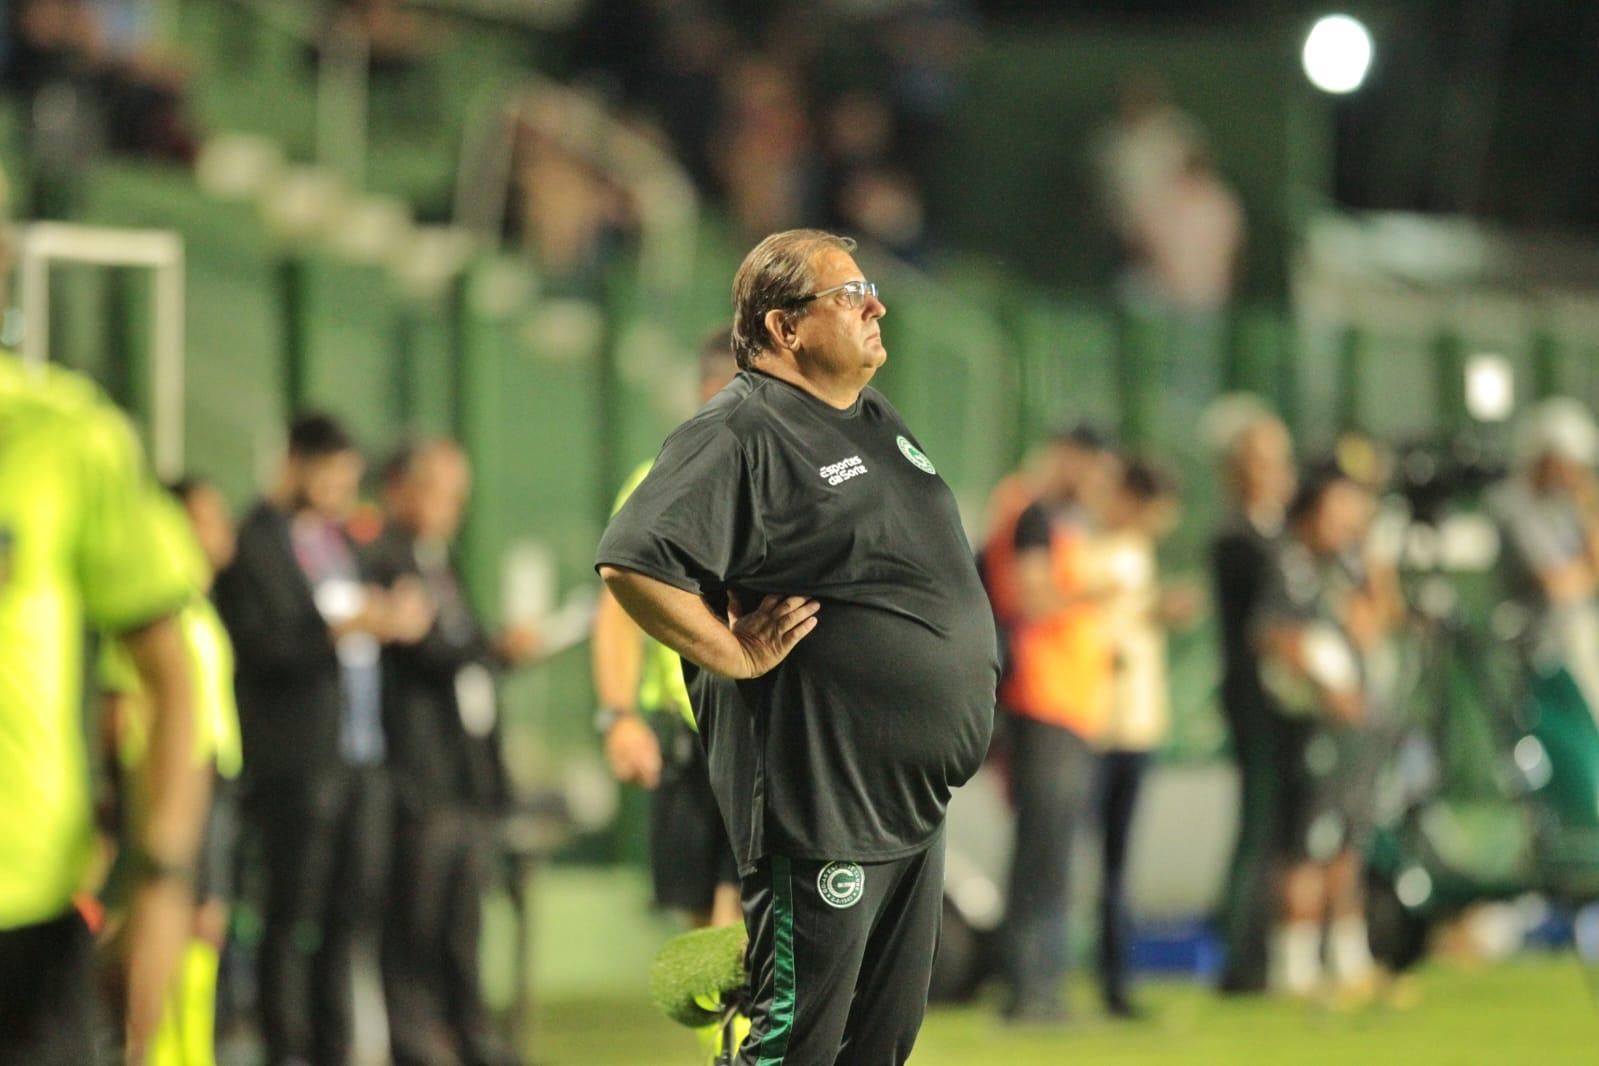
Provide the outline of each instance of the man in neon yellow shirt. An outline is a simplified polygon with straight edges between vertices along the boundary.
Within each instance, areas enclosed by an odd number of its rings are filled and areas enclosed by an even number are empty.
[[[593,679],[601,709],[595,724],[602,734],[608,763],[618,780],[651,789],[650,853],[656,904],[687,913],[693,926],[732,924],[742,920],[737,872],[723,823],[713,796],[678,655],[644,635],[607,591],[601,590],[593,639]],[[736,373],[729,332],[723,330],[706,339],[700,354],[701,401],[706,402],[723,388]],[[616,502],[618,509],[651,468],[645,462],[625,482]]]
[[[219,956],[225,938],[238,819],[232,789],[242,767],[242,750],[233,686],[234,662],[232,644],[208,596],[215,573],[231,561],[237,543],[232,521],[220,492],[207,482],[189,478],[170,487],[175,501],[158,509],[174,543],[180,544],[197,591],[177,616],[189,656],[196,713],[195,762],[215,769],[215,788],[199,859],[191,938],[180,976],[149,1054],[149,1066],[214,1066],[215,1001]],[[110,640],[103,649],[101,672],[115,761],[128,776],[136,773],[146,757],[151,708],[125,645]]]
[[[193,865],[207,800],[207,778],[193,762],[194,724],[187,657],[174,615],[194,592],[179,554],[151,515],[155,495],[130,426],[85,379],[62,371],[28,369],[9,353],[0,353],[0,1063],[80,1065],[94,1062],[95,1011],[90,936],[71,901],[84,879],[92,846],[91,789],[84,749],[81,694],[85,626],[122,636],[152,707],[149,753],[140,782],[129,858],[135,883],[126,942],[126,1028],[128,1061],[141,1062],[189,927]]]

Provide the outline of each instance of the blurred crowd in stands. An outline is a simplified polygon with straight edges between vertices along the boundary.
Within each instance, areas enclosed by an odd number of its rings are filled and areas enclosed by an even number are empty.
[[[822,225],[870,240],[915,263],[928,263],[937,246],[926,217],[923,190],[959,92],[962,68],[975,42],[975,16],[961,0],[928,3],[776,5],[759,13],[706,1],[608,0],[591,5],[574,33],[577,83],[593,85],[627,111],[657,126],[699,185],[722,201],[741,241],[800,225]]]
[[[187,103],[187,70],[158,32],[158,5],[148,0],[21,0],[6,7],[0,63],[6,86],[18,96],[24,111],[30,151],[48,172],[64,173],[104,152],[190,163],[197,148],[197,135]]]

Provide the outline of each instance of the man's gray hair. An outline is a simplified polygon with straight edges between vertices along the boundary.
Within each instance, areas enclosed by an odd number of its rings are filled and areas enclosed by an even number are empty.
[[[1554,456],[1586,466],[1594,466],[1599,460],[1599,429],[1589,409],[1578,401],[1568,397],[1554,397],[1544,401],[1523,415],[1516,428],[1513,448],[1515,465],[1525,468],[1548,456]]]
[[[415,475],[420,462],[424,457],[441,452],[466,458],[466,451],[460,443],[450,438],[441,436],[417,436],[403,439],[389,455],[382,467],[382,483],[385,488],[398,488]]]
[[[1256,395],[1244,392],[1235,392],[1222,395],[1211,402],[1201,414],[1198,427],[1198,438],[1202,446],[1215,461],[1224,464],[1229,463],[1248,432],[1260,423],[1280,421],[1270,407]]]
[[[852,253],[856,246],[855,240],[816,229],[794,229],[770,235],[748,253],[735,275],[732,292],[734,309],[731,346],[740,369],[749,369],[755,359],[770,349],[771,342],[765,322],[767,311],[778,309],[796,317],[803,315],[807,306],[797,302],[813,292],[815,281],[811,268],[812,260],[819,251],[830,248]]]

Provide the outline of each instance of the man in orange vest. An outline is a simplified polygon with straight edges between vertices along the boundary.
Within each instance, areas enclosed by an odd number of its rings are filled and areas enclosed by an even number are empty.
[[[1006,973],[1011,992],[1003,1010],[1007,1019],[1022,1024],[1053,1024],[1066,1019],[1063,984],[1068,958],[1066,939],[1068,871],[1073,833],[1091,801],[1096,758],[1090,745],[1102,726],[1109,699],[1113,663],[1103,617],[1103,602],[1111,592],[1110,582],[1095,572],[1093,545],[1096,510],[1116,477],[1118,462],[1100,435],[1080,426],[1053,435],[1039,462],[1034,501],[994,527],[983,556],[997,619],[1009,634],[1009,656],[999,695],[1010,743],[1013,800],[1017,815],[1007,912]]]

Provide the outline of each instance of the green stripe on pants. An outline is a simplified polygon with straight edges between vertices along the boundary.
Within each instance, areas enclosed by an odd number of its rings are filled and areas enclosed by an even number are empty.
[[[796,982],[794,947],[794,911],[790,862],[786,857],[774,855],[772,859],[772,881],[774,917],[774,998],[768,1014],[766,1032],[761,1041],[758,1066],[783,1066],[795,1016]]]

